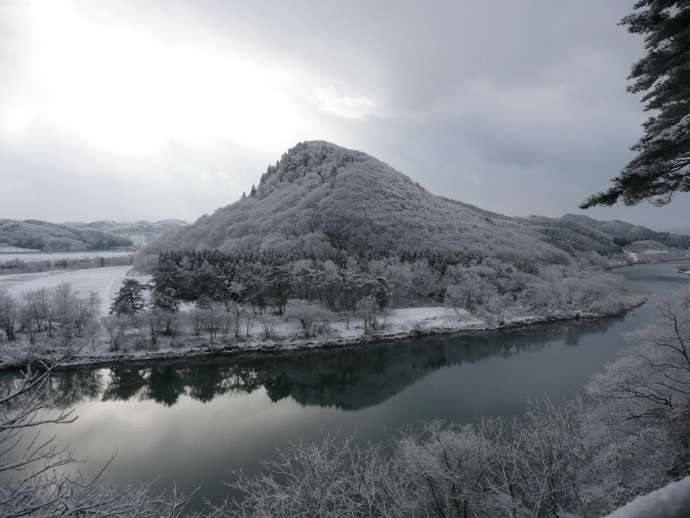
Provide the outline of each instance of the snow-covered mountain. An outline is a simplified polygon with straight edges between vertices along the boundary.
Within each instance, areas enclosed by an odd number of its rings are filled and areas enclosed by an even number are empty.
[[[46,252],[78,252],[94,250],[106,250],[118,247],[127,247],[132,246],[132,242],[127,238],[88,228],[77,228],[70,226],[35,220],[28,220],[22,221],[7,219],[0,219],[0,245],[6,252],[14,249],[27,250],[36,250]]]
[[[477,258],[491,257],[511,263],[568,263],[573,253],[596,251],[606,255],[620,253],[623,246],[637,239],[652,239],[673,246],[690,247],[690,238],[659,233],[620,222],[599,222],[583,216],[570,215],[557,219],[539,217],[515,218],[483,210],[477,207],[430,193],[417,183],[388,165],[365,153],[347,149],[322,141],[298,143],[261,177],[259,184],[241,199],[165,236],[144,248],[143,255],[165,250],[213,248],[228,251],[243,249],[267,249],[318,255],[338,249],[357,255],[413,254],[421,252],[449,253]]]

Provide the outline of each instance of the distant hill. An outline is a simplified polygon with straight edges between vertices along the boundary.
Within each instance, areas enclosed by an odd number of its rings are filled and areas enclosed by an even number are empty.
[[[604,255],[610,255],[620,253],[622,249],[638,248],[634,243],[651,241],[664,245],[656,248],[679,248],[686,249],[690,247],[690,236],[663,232],[658,232],[651,229],[617,220],[609,221],[599,221],[583,215],[567,214],[560,218],[549,218],[538,216],[531,216],[525,220],[546,237],[546,241],[558,247],[571,253],[591,250],[596,251]]]
[[[678,227],[673,227],[668,229],[668,232],[672,232],[671,233],[683,235],[690,236],[690,226],[676,226]]]
[[[133,222],[124,222],[107,220],[97,221],[87,223],[81,222],[70,222],[65,224],[76,228],[94,230],[118,236],[130,240],[137,246],[142,246],[153,241],[169,232],[176,230],[186,225],[187,222],[177,219],[167,219],[158,221],[146,221],[142,220]]]
[[[133,245],[129,239],[103,232],[89,229],[80,229],[64,225],[35,220],[20,221],[8,219],[0,219],[0,246],[9,251],[10,247],[37,250],[45,252],[78,252],[96,250],[107,250],[118,247],[129,247]]]
[[[618,221],[603,222],[576,215],[553,218],[538,217],[520,218],[509,217],[430,193],[411,179],[370,155],[321,141],[312,141],[299,144],[285,153],[279,162],[270,166],[249,195],[161,238],[144,249],[144,254],[177,249],[219,249],[223,251],[268,249],[318,255],[340,250],[359,256],[373,256],[391,254],[411,254],[426,251],[442,254],[466,255],[475,259],[490,257],[510,263],[567,263],[575,253],[596,251],[603,255],[621,254],[624,246],[639,240],[657,241],[668,246],[690,248],[690,237],[657,232]]]

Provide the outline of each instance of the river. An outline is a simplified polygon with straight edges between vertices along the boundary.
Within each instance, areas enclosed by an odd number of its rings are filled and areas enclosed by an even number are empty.
[[[175,485],[185,492],[202,483],[201,496],[213,499],[228,494],[221,481],[233,479],[232,470],[256,471],[260,459],[269,459],[276,448],[300,439],[318,438],[325,434],[355,435],[360,440],[383,440],[397,429],[435,418],[465,424],[487,416],[514,416],[523,412],[529,400],[547,396],[555,401],[570,397],[630,343],[623,336],[654,319],[654,298],[671,297],[688,283],[688,277],[677,272],[675,263],[623,267],[616,270],[627,278],[629,287],[652,298],[650,302],[622,317],[590,321],[562,323],[487,334],[421,338],[349,349],[167,363],[121,366],[108,369],[81,369],[55,374],[51,388],[65,398],[64,405],[74,405],[79,418],[75,423],[55,428],[62,443],[73,445],[78,457],[89,460],[79,468],[86,474],[93,474],[116,452],[117,456],[104,477],[112,484],[156,480],[159,487]]]

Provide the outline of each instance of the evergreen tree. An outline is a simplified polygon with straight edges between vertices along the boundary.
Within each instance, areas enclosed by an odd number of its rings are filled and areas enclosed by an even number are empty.
[[[387,280],[383,277],[378,277],[374,283],[373,295],[375,299],[379,309],[381,311],[388,306],[389,302],[389,291],[388,284]]]
[[[125,314],[134,314],[144,309],[145,305],[143,293],[144,285],[134,279],[125,279],[122,286],[119,290],[111,306],[110,313],[114,313],[118,315]]]
[[[169,254],[161,254],[159,258],[158,263],[152,273],[152,279],[151,286],[154,305],[163,309],[175,311],[177,304],[177,292],[180,287],[180,280],[181,272]],[[172,309],[174,305],[175,309]]]
[[[154,307],[170,312],[176,312],[178,309],[178,300],[177,300],[174,288],[169,287],[162,290],[155,290],[152,294],[152,302]]]
[[[205,261],[193,271],[192,276],[194,289],[197,297],[204,295],[208,296],[212,300],[221,300],[223,288],[222,283],[222,279],[215,267],[207,261]]]
[[[275,266],[270,268],[266,279],[269,296],[279,315],[283,315],[290,293],[290,274],[286,267],[282,266]]]
[[[674,193],[690,191],[690,0],[639,0],[635,5],[635,12],[620,21],[632,33],[644,35],[646,55],[633,66],[629,78],[633,82],[627,89],[633,93],[646,92],[642,98],[646,111],[657,112],[644,123],[644,135],[631,149],[638,154],[613,181],[613,185],[608,191],[592,196],[581,205],[582,209],[598,205],[612,205],[621,199],[630,206],[646,199],[660,205],[669,202]]]

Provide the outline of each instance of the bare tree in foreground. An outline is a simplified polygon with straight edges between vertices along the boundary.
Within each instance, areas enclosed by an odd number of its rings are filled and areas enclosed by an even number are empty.
[[[112,460],[102,467],[95,477],[88,479],[79,474],[72,475],[66,470],[77,462],[69,448],[60,446],[55,436],[45,436],[42,429],[46,425],[69,424],[77,418],[72,410],[57,410],[45,389],[53,370],[64,360],[65,356],[49,364],[43,364],[27,368],[20,380],[4,386],[0,395],[0,515],[7,518],[27,516],[36,517],[81,516],[138,517],[177,517],[193,495],[179,496],[174,489],[170,495],[153,495],[150,485],[112,489],[101,484],[102,475]]]

